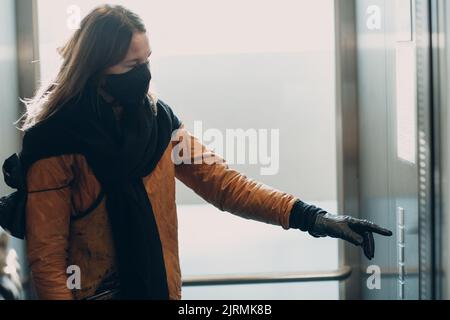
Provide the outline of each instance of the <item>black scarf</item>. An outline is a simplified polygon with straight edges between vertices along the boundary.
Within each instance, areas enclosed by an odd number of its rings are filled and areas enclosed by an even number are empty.
[[[171,140],[172,132],[180,127],[180,122],[169,106],[159,99],[155,110],[148,97],[139,105],[126,106],[123,111],[122,128],[123,136],[117,130],[117,124],[112,108],[101,97],[94,86],[86,85],[85,90],[67,103],[55,114],[26,131],[24,136],[22,150],[18,158],[13,156],[6,160],[3,168],[6,183],[19,191],[0,200],[0,222],[16,236],[24,236],[25,203],[26,197],[25,179],[28,168],[39,159],[66,154],[83,154],[101,185],[106,198],[106,205],[112,230],[122,299],[168,299],[168,287],[161,243],[151,203],[142,180],[153,171]]]

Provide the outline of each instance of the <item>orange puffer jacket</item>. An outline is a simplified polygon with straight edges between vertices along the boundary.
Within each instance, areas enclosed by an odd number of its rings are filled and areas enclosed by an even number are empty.
[[[67,154],[38,160],[29,168],[27,176],[28,197],[26,211],[27,254],[35,288],[40,299],[81,299],[94,294],[102,281],[115,272],[114,251],[105,203],[105,198],[101,196],[101,187],[84,157],[79,154]],[[221,210],[230,212],[244,218],[281,226],[285,229],[289,229],[289,218],[291,210],[297,198],[251,179],[233,169],[218,155],[207,148],[182,125],[176,135],[176,139],[170,142],[154,171],[143,179],[154,213],[161,240],[169,290],[169,300],[181,300],[181,274],[179,261],[177,212],[175,200],[175,178],[179,179],[204,199]],[[191,161],[178,164],[172,160],[172,151],[177,144],[190,141]],[[69,275],[66,268],[73,265],[78,266],[81,273],[81,289],[68,289],[67,282]],[[205,158],[215,157],[223,161],[197,161],[199,156]]]

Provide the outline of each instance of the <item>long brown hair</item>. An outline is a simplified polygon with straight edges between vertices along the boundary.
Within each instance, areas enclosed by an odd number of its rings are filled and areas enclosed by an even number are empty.
[[[64,60],[55,78],[40,87],[33,98],[22,100],[25,104],[27,110],[18,122],[24,118],[23,122],[19,129],[25,130],[53,115],[62,105],[82,91],[89,80],[98,86],[106,69],[119,63],[125,58],[133,36],[134,32],[146,32],[145,25],[139,16],[122,6],[102,5],[91,12],[80,22],[80,27],[63,47],[57,50]]]

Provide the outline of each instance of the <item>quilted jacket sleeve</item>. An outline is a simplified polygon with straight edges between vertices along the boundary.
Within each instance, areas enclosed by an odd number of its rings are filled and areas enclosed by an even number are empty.
[[[172,159],[175,163],[176,177],[204,199],[222,211],[226,211],[244,218],[281,226],[285,229],[289,229],[289,217],[294,204],[298,200],[294,196],[254,180],[235,170],[231,169],[223,158],[206,147],[182,125],[174,134],[173,142],[174,146]]]
[[[72,207],[71,202],[71,184],[73,177],[70,162],[70,155],[64,155],[40,160],[34,163],[27,172],[27,180],[28,195],[26,212],[27,242],[27,253],[34,284],[39,298],[47,300],[73,300],[72,292],[67,288],[67,279],[69,226]]]

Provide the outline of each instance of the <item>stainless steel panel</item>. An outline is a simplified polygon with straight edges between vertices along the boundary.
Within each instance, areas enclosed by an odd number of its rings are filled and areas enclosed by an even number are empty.
[[[361,269],[365,270],[369,265],[378,265],[381,269],[381,290],[371,289],[365,286],[365,279],[361,279],[362,299],[419,299],[419,280],[416,273],[408,273],[404,270],[417,270],[419,266],[418,209],[418,190],[417,130],[414,112],[416,108],[415,57],[415,32],[409,34],[409,30],[415,31],[415,2],[380,0],[357,0],[356,5],[357,29],[359,125],[360,173],[360,213],[362,217],[372,220],[397,232],[397,237],[386,238],[376,237],[377,250],[373,261],[361,258]],[[379,19],[379,28],[369,28],[371,19]],[[390,270],[395,270],[395,278]]]
[[[433,194],[439,176],[435,171],[433,128],[432,92],[430,42],[431,37],[430,22],[430,2],[425,0],[398,0],[394,1],[382,0],[356,0],[358,76],[360,176],[360,215],[397,231],[396,239],[377,239],[377,246],[384,249],[376,252],[375,261],[361,261],[362,271],[370,264],[380,265],[382,272],[382,288],[378,291],[366,287],[362,281],[362,297],[370,299],[429,299],[435,297],[436,288],[433,273],[435,269],[434,236],[435,229],[433,224],[436,204]],[[392,277],[390,270],[398,269],[398,279]]]

